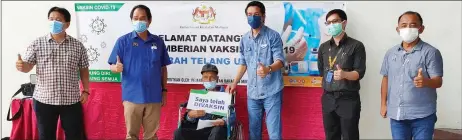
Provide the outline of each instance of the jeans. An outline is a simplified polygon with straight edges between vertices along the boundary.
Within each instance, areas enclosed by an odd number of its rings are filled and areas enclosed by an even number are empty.
[[[59,117],[64,131],[66,140],[80,140],[85,139],[83,124],[83,112],[82,107],[80,102],[70,105],[50,105],[42,103],[34,99],[33,104],[36,116],[39,134],[39,140],[56,140],[57,124]]]
[[[398,120],[390,119],[391,126],[392,138],[395,140],[413,140],[411,139],[418,140],[432,140],[433,138],[434,129],[437,118],[436,113],[432,114],[432,115],[422,118],[415,119],[411,120]]]
[[[262,128],[263,112],[267,113],[266,114],[266,124],[268,132],[269,139],[274,140],[278,140],[282,139],[281,113],[282,95],[282,91],[280,91],[272,96],[262,99],[256,99],[258,100],[248,98],[247,102],[248,106],[249,122],[249,138],[252,140],[262,140]]]

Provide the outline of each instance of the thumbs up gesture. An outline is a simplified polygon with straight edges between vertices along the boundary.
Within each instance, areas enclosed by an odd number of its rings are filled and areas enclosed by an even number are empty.
[[[18,54],[18,58],[16,62],[16,66],[17,70],[23,72],[24,68],[23,70],[24,64],[24,63],[22,59],[20,54]]]
[[[119,56],[117,56],[117,61],[115,66],[114,67],[114,72],[119,73],[123,71],[123,65],[121,61]]]
[[[422,68],[419,68],[418,71],[417,75],[414,79],[414,83],[416,87],[420,88],[424,86],[425,80],[422,74]]]
[[[264,66],[260,61],[258,64],[257,75],[261,77],[262,78],[264,78],[269,72],[269,68]]]
[[[341,80],[345,78],[345,76],[344,72],[339,65],[336,65],[337,70],[335,71],[334,72],[334,80]]]

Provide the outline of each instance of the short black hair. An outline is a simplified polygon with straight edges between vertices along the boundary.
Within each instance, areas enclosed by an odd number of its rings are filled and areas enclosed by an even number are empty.
[[[65,22],[70,22],[71,20],[71,16],[70,12],[66,9],[64,8],[58,7],[54,6],[56,7],[53,7],[49,10],[47,18],[49,18],[49,17],[52,12],[57,12],[63,15],[64,17]]]
[[[334,14],[337,14],[340,18],[342,21],[347,20],[347,16],[345,12],[343,10],[339,9],[334,9],[330,11],[329,11],[326,16],[326,22],[328,18],[329,17]]]
[[[130,15],[130,19],[133,19],[133,15],[135,10],[138,8],[143,9],[146,13],[148,20],[151,20],[152,19],[152,15],[150,10],[147,6],[143,5],[138,5],[134,7],[133,8],[131,11]]]
[[[252,6],[255,6],[260,8],[260,12],[264,15],[265,15],[266,11],[265,7],[263,3],[258,1],[253,1],[249,3],[248,3],[247,7],[245,9],[245,14],[247,14],[247,9]]]
[[[399,24],[401,18],[402,18],[403,15],[412,14],[417,16],[420,21],[420,24],[423,25],[423,20],[421,16],[418,12],[412,11],[406,11],[406,12],[399,16],[398,21]]]

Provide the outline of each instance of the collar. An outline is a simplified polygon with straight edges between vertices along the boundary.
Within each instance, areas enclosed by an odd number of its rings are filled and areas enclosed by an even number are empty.
[[[131,35],[130,33],[130,38],[135,39],[135,38],[139,38],[139,35],[135,32],[137,31],[132,31]],[[147,29],[148,39],[147,41],[154,40],[154,37]]]
[[[52,35],[50,32],[46,37],[47,42],[48,41],[52,41],[53,40]],[[65,33],[65,39],[64,38],[63,42],[66,40],[69,40],[70,38],[69,34],[68,36],[67,33]]]
[[[347,33],[344,33],[344,35],[340,41],[339,40],[339,45],[340,47],[342,43],[343,45],[346,41],[348,37]],[[336,47],[335,41],[333,37],[331,37],[331,39],[329,41],[331,46],[335,45]]]
[[[268,27],[266,25],[262,25],[261,29],[260,30],[260,31],[255,38],[259,37],[260,35],[265,33]],[[249,39],[252,39],[253,38],[253,34],[252,29],[250,30]]]
[[[412,48],[411,52],[418,51],[422,50],[422,49],[424,42],[419,38],[418,37],[419,40],[417,44]],[[401,51],[404,50],[403,45],[403,43],[401,43],[397,50],[397,51]]]

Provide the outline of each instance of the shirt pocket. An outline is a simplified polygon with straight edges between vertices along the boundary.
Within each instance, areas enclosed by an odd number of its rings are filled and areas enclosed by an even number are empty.
[[[53,48],[47,46],[47,47],[40,48],[37,52],[36,56],[37,58],[37,63],[46,63],[50,61],[53,57],[52,54],[53,56],[53,50],[52,50]]]
[[[159,65],[160,67],[160,54],[158,50],[159,49],[150,49],[149,52],[150,50],[149,55],[149,57],[151,64],[155,65]]]
[[[418,71],[421,67],[422,69],[422,76],[426,78],[428,78],[429,77],[427,71],[426,65],[425,64],[422,60],[422,57],[417,57],[415,58],[414,58],[408,62],[407,62],[409,67],[407,68],[409,69],[408,73],[411,79],[413,80],[418,74]]]
[[[68,51],[64,52],[66,53],[66,60],[65,58],[66,62],[65,63],[71,68],[73,69],[78,67],[77,66],[80,61],[80,54],[79,56],[80,52],[79,54],[76,50],[70,50],[72,51]]]
[[[388,75],[389,76],[398,76],[404,74],[401,71],[402,63],[400,63],[401,61],[398,55],[394,54],[393,54],[389,56],[388,60],[386,60],[388,64],[388,69],[387,67]]]
[[[248,65],[251,64],[252,64],[253,55],[252,54],[252,49],[253,51],[252,47],[249,47],[250,44],[246,44],[246,47],[244,49],[244,58],[246,62]]]
[[[350,50],[347,49],[346,46],[341,46],[344,47],[341,51],[343,52],[339,52],[337,56],[333,56],[332,60],[333,59],[336,57],[337,57],[335,64],[337,64],[343,69],[353,70],[355,55],[352,49]],[[333,69],[336,69],[336,67],[334,64]],[[345,50],[346,49],[348,50]]]
[[[258,62],[260,62],[264,65],[266,66],[272,64],[271,59],[272,61],[272,58],[268,56],[272,56],[268,53],[272,53],[268,50],[270,50],[269,44],[261,44],[259,45],[258,46],[259,51],[258,54],[259,52],[258,60],[259,58]]]

